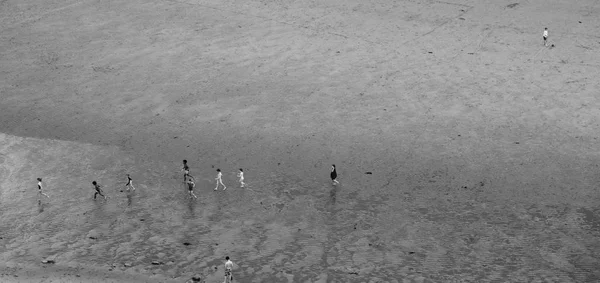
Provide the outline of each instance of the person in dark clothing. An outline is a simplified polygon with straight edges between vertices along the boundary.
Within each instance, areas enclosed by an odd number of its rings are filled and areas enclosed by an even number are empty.
[[[95,190],[94,197],[93,197],[95,201],[97,195],[103,196],[106,201],[107,197],[103,194],[103,192],[101,188],[103,187],[95,181],[93,181],[92,184],[93,185]]]
[[[335,164],[332,164],[330,176],[333,183],[333,185],[339,184],[339,182],[337,180],[337,173]]]

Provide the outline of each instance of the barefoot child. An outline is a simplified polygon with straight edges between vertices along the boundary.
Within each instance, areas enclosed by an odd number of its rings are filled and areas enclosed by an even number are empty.
[[[127,182],[125,186],[125,187],[128,191],[131,187],[132,191],[135,191],[135,188],[132,183],[132,177],[131,179],[130,174],[127,174],[128,181]]]
[[[226,188],[227,187],[223,184],[222,179],[222,174],[220,169],[215,170],[217,171],[217,177],[215,178],[216,180],[216,188],[214,189],[216,192],[217,188],[218,190],[219,184],[223,185],[224,188],[222,189],[225,190]]]
[[[187,160],[183,160],[183,164],[182,171],[184,171],[184,182],[186,182],[186,178],[189,174],[189,168],[187,164]]]
[[[94,187],[95,191],[94,196],[94,200],[95,200],[98,194],[104,198],[106,201],[107,197],[103,194],[103,192],[101,188],[102,186],[95,181],[92,182],[92,183]]]
[[[230,259],[229,256],[226,256],[225,269],[225,278],[224,283],[228,283],[233,282],[233,274],[232,276],[233,263]]]
[[[239,176],[239,182],[241,183],[241,187],[243,188],[245,184],[244,181],[244,175],[243,175],[244,173],[242,168],[240,168],[238,173],[237,176],[238,178]]]
[[[43,192],[43,189],[42,178],[37,178],[38,182],[38,190],[39,194],[46,196],[48,199],[49,197],[49,196]]]
[[[330,176],[331,180],[332,178],[333,185],[339,184],[339,182],[337,180],[337,173],[335,164],[332,164]]]
[[[190,198],[194,197],[193,198],[197,199],[197,197],[193,192],[193,190],[195,186],[194,178],[190,175],[188,173],[186,182],[188,185],[188,189],[190,197]]]

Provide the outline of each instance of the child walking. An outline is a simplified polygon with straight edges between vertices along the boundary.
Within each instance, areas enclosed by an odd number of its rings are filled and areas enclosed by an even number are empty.
[[[216,191],[218,188],[220,183],[224,187],[223,190],[227,189],[225,188],[227,187],[223,184],[222,179],[222,174],[220,169],[215,170],[217,171],[217,177],[215,178],[216,180],[216,186],[214,190]]]
[[[102,186],[95,181],[93,181],[92,184],[94,186],[95,192],[93,197],[95,201],[97,195],[103,196],[106,201],[107,197],[103,194],[103,192],[101,188]]]
[[[543,32],[543,38],[544,46],[547,46],[548,30],[546,27]]]
[[[47,197],[48,199],[49,197],[49,196],[43,192],[43,189],[42,178],[37,178],[38,184],[38,193]]]
[[[182,171],[184,171],[184,182],[186,182],[186,178],[189,174],[189,166],[187,164],[187,160],[183,160],[183,164]]]
[[[135,188],[132,183],[132,177],[131,179],[130,174],[128,174],[126,175],[128,180],[125,186],[125,187],[127,190],[132,189],[132,191],[135,191]]]
[[[222,283],[228,283],[233,282],[233,274],[232,276],[233,263],[230,259],[229,256],[226,256],[225,269],[225,275],[224,282]]]
[[[193,190],[195,186],[194,178],[190,175],[188,173],[188,177],[186,182],[188,186],[188,190],[189,192],[190,198],[194,198],[197,199],[197,197],[194,193]]]
[[[339,184],[339,182],[337,180],[337,173],[335,164],[332,164],[330,176],[331,180],[332,178],[333,185]]]
[[[241,183],[241,187],[243,188],[245,184],[244,181],[244,175],[243,175],[244,173],[242,168],[240,168],[238,173],[237,176],[238,178],[239,176],[239,182]]]

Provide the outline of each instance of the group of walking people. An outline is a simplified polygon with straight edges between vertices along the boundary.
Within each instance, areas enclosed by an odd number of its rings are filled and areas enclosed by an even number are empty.
[[[183,164],[182,171],[184,172],[183,181],[187,184],[188,188],[188,192],[191,198],[197,199],[197,197],[193,192],[195,185],[195,178],[191,175],[189,173],[190,170],[186,160],[183,160]],[[216,169],[217,175],[215,179],[216,181],[216,186],[214,190],[218,190],[219,186],[222,185],[225,191],[227,187],[224,184],[222,180],[222,171],[218,168]],[[239,169],[237,176],[239,178],[238,182],[242,185],[239,187],[245,187],[244,178],[244,172],[242,168]]]
[[[190,170],[186,160],[183,160],[183,164],[182,171],[184,172],[183,181],[187,184],[188,188],[188,192],[191,198],[197,199],[197,197],[193,191],[195,187],[195,178],[189,174]],[[92,183],[94,189],[94,193],[93,197],[94,201],[97,197],[99,195],[107,201],[107,197],[104,193],[102,189],[103,186],[94,180]],[[216,179],[216,186],[214,189],[216,192],[221,185],[225,191],[227,187],[224,184],[222,180],[222,171],[218,168],[216,170],[217,174]],[[339,181],[337,181],[337,173],[335,164],[332,164],[330,175],[333,185],[339,184]],[[135,191],[132,178],[131,178],[130,174],[126,174],[127,181],[124,187],[127,191]],[[239,184],[240,182],[241,188],[244,188],[246,184],[244,181],[244,172],[242,168],[239,168],[237,175]],[[43,187],[42,178],[37,178],[38,184],[38,190],[39,194],[48,197],[50,196],[43,191]]]
[[[184,173],[183,180],[187,185],[190,198],[196,199],[198,198],[193,192],[195,185],[195,178],[190,173],[190,169],[188,165],[187,160],[183,160],[183,165],[182,170]],[[233,281],[232,268],[233,270],[233,263],[227,255],[226,259],[224,272],[225,278],[224,283],[231,282]],[[107,197],[102,189],[104,187],[94,180],[92,183],[94,190],[93,200],[95,200],[98,195],[107,200]],[[215,192],[221,185],[225,191],[227,187],[223,183],[221,170],[218,167],[216,170],[217,174],[215,179],[216,183]],[[126,174],[127,181],[124,187],[127,191],[135,191],[136,189],[133,184],[133,181],[130,174]],[[340,184],[337,180],[337,172],[335,164],[332,164],[330,174],[333,185]],[[237,175],[240,187],[244,188],[246,184],[244,181],[244,172],[242,168],[239,168]],[[42,178],[37,178],[39,194],[48,197],[50,196],[43,191],[44,186],[42,182]]]

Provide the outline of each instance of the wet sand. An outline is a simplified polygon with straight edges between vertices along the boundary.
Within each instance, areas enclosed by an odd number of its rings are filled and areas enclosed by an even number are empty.
[[[475,2],[381,2],[139,1],[58,1],[0,2],[0,152],[0,260],[0,282],[90,282],[184,282],[199,273],[209,282],[221,282],[226,254],[238,265],[234,272],[237,282],[592,282],[600,280],[600,202],[597,142],[600,129],[597,95],[600,73],[599,6],[596,1],[529,1],[521,3]],[[198,200],[189,200],[179,168],[186,158],[196,179]],[[104,185],[109,201],[93,200],[92,180]],[[213,192],[216,167],[222,169],[228,190]],[[38,197],[35,178],[43,176],[50,199]],[[136,192],[121,192],[126,173],[132,174]],[[248,188],[237,188],[235,172],[244,167]],[[329,166],[336,163],[341,185],[330,185]],[[542,47],[541,32],[549,25],[551,47]]]

